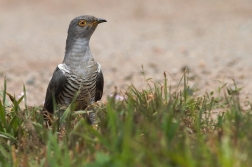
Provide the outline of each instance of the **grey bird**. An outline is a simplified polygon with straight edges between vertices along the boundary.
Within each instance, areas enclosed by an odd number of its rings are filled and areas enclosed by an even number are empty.
[[[89,42],[92,35],[99,23],[108,22],[104,19],[98,18],[89,15],[85,15],[74,18],[70,23],[66,43],[65,54],[63,62],[57,66],[49,83],[46,94],[45,100],[44,107],[49,113],[53,113],[54,109],[53,99],[55,98],[55,100],[57,107],[62,106],[68,106],[72,101],[76,93],[79,91],[79,94],[76,100],[77,105],[76,110],[84,110],[88,105],[100,100],[102,98],[104,82],[103,74],[101,69],[101,65],[95,61],[92,54],[89,46]]]

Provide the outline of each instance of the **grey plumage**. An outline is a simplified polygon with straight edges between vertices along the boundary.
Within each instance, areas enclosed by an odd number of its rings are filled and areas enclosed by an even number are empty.
[[[48,112],[53,113],[53,99],[54,97],[58,106],[63,105],[69,105],[77,91],[80,90],[80,93],[76,101],[78,105],[77,106],[76,110],[85,109],[89,104],[97,101],[101,99],[103,92],[103,87],[104,83],[103,76],[100,64],[95,61],[90,50],[89,43],[91,36],[99,23],[106,22],[106,20],[97,18],[93,16],[86,15],[74,18],[71,22],[69,26],[68,32],[68,36],[66,41],[65,56],[63,62],[57,66],[50,81],[47,89],[44,107]]]

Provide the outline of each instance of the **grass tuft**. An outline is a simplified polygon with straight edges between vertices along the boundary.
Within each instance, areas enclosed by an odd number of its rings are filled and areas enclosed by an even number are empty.
[[[252,166],[252,161],[249,157],[252,152],[251,135],[252,126],[251,107],[247,110],[242,109],[239,97],[240,89],[234,81],[234,86],[229,88],[224,84],[218,88],[216,92],[209,92],[196,97],[195,88],[190,87],[188,82],[186,70],[176,89],[172,90],[164,72],[164,83],[155,83],[150,79],[146,79],[147,89],[138,90],[134,85],[130,86],[124,96],[124,100],[117,100],[116,96],[107,97],[107,102],[90,106],[87,110],[74,112],[74,102],[61,115],[60,111],[54,113],[50,128],[44,125],[42,107],[27,107],[25,88],[23,85],[24,95],[18,99],[6,92],[6,80],[4,80],[4,87],[1,94],[0,105],[0,166],[85,166],[89,167],[104,166],[118,167],[139,166],[182,166],[186,167],[209,166],[223,167],[240,166]],[[88,114],[90,109],[97,114],[97,125],[90,126],[83,114]],[[25,108],[21,109],[20,104],[24,98]]]

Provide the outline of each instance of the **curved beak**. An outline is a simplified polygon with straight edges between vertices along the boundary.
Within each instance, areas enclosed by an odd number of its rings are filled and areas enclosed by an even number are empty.
[[[102,18],[98,18],[97,23],[100,24],[98,23],[108,22],[106,20]]]

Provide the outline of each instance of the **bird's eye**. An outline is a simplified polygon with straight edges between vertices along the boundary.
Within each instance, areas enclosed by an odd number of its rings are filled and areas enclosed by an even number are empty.
[[[86,25],[86,21],[84,20],[80,20],[78,24],[78,25],[82,27]]]

